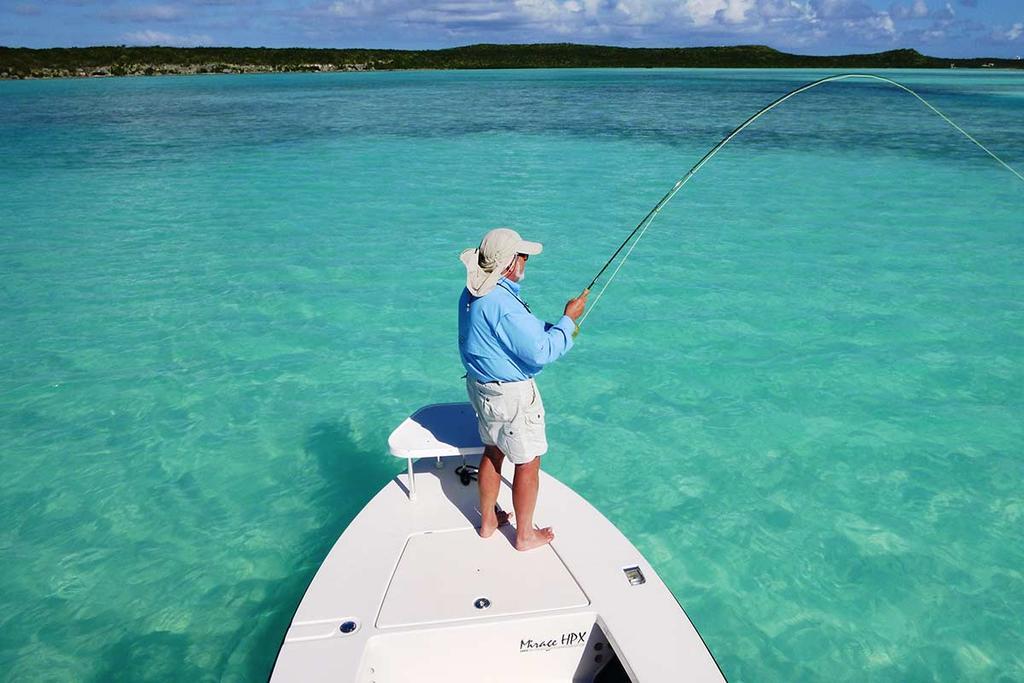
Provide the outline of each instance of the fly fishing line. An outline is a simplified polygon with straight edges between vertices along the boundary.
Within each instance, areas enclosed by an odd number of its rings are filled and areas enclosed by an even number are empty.
[[[876,80],[896,87],[910,94],[1024,183],[1024,176],[1004,161],[939,110],[907,86],[888,78],[871,74],[850,74],[832,75],[804,85],[785,94],[761,109],[733,130],[713,147],[673,186],[638,224],[619,246],[593,279],[585,291],[591,289],[629,243],[629,248],[618,262],[615,269],[604,283],[593,302],[581,318],[576,329],[577,334],[585,319],[591,314],[604,293],[661,210],[704,165],[708,162],[727,144],[741,132],[759,118],[792,97],[825,83],[849,79],[867,79]]]

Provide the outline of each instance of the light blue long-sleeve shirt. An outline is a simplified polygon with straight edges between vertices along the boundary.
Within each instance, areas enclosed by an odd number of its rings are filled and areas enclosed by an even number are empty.
[[[459,303],[459,346],[461,359],[469,377],[481,382],[526,380],[538,374],[544,366],[564,355],[573,345],[572,335],[576,325],[570,317],[564,316],[554,325],[545,322],[533,315],[519,297],[520,284],[503,277],[494,289],[482,297],[474,297],[464,288]]]

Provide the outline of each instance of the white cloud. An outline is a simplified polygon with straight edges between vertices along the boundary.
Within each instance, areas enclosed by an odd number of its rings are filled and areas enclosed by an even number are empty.
[[[128,44],[139,45],[156,45],[178,47],[185,47],[208,46],[214,42],[209,35],[175,35],[153,30],[145,30],[125,34],[124,39]]]
[[[1016,41],[1024,32],[1024,23],[1020,22],[1016,22],[1010,29],[1003,33],[1003,39],[1010,41]]]
[[[716,18],[724,24],[743,24],[748,23],[748,19],[753,17],[756,10],[756,0],[728,0],[725,7],[716,14]]]
[[[869,18],[864,24],[869,32],[874,31],[877,35],[885,37],[892,37],[896,32],[895,25],[893,19],[886,13],[882,12]]]
[[[695,26],[700,27],[708,26],[714,22],[716,14],[722,9],[726,3],[722,0],[684,0],[680,8],[680,14],[690,20]]]
[[[807,19],[810,15],[809,6],[805,3],[801,3],[794,0],[758,0],[757,11],[760,17],[765,21],[772,22],[788,19]]]
[[[890,15],[897,19],[918,19],[927,17],[929,14],[929,8],[924,0],[915,0],[912,4],[908,5],[900,3],[894,3],[890,8]]]
[[[578,14],[585,14],[584,7],[575,1],[563,2],[556,0],[514,0],[513,4],[523,17],[532,22],[545,22],[552,23],[555,30],[563,31],[568,28],[567,23],[576,23],[580,18],[572,16]]]
[[[738,25],[746,23],[753,17],[756,7],[756,0],[685,0],[680,7],[679,15],[690,20],[696,27],[703,27],[715,24]]]
[[[821,37],[840,38],[851,38],[859,42],[875,43],[879,47],[888,48],[898,35],[893,18],[889,12],[876,10],[860,0],[811,0],[808,4],[811,14],[809,22],[821,32]]]
[[[873,45],[888,50],[900,35],[892,12],[879,11],[863,0],[324,0],[308,9],[307,17],[318,22],[318,29],[350,31],[357,27],[378,30],[414,26],[419,30],[440,30],[450,36],[465,36],[473,42],[508,42],[511,36],[528,36],[531,41],[567,40],[586,41],[594,38],[611,43],[640,39],[668,44],[746,42],[756,41],[785,48],[847,43]],[[925,0],[908,0],[905,11],[920,14],[930,12]]]
[[[615,5],[615,11],[624,16],[626,25],[643,26],[660,21],[667,13],[665,8],[647,0],[619,0]]]

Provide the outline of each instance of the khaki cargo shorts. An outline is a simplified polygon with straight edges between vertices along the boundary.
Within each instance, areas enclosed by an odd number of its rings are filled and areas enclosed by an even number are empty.
[[[497,446],[513,464],[525,464],[546,453],[548,447],[545,429],[545,413],[541,397],[534,378],[522,381],[482,384],[471,378],[467,378],[467,392],[478,419],[479,435],[484,444]]]

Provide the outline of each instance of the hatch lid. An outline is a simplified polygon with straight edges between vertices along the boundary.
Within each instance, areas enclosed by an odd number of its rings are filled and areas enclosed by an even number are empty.
[[[520,553],[500,531],[487,539],[481,539],[474,528],[429,532],[409,536],[384,598],[376,623],[379,628],[445,623],[500,616],[519,615],[586,606],[591,602],[551,545]]]

